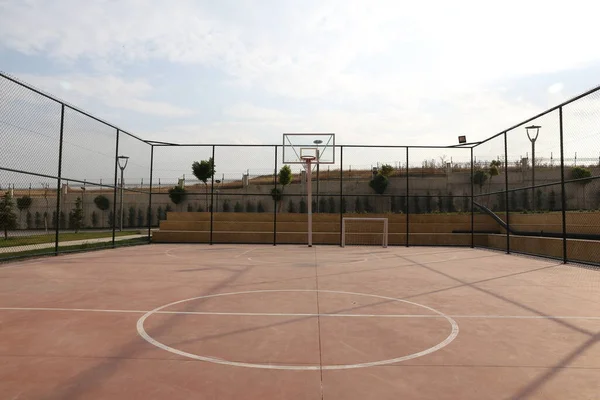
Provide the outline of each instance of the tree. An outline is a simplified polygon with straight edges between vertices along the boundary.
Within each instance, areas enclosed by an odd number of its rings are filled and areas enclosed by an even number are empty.
[[[231,210],[231,209],[230,205],[229,200],[224,200],[223,205],[222,203],[222,208],[223,212],[230,212]]]
[[[256,212],[256,208],[253,202],[249,200],[246,203],[246,212]]]
[[[500,211],[506,211],[506,199],[505,192],[499,192],[501,193],[497,193],[497,197],[498,209]]]
[[[152,208],[149,205],[147,208],[147,214],[146,218],[149,226],[153,226],[154,222],[154,217]]]
[[[260,213],[264,213],[265,211],[264,205],[263,205],[262,201],[259,200],[257,206],[257,212]]]
[[[19,211],[19,221],[22,222],[21,216],[22,212],[22,211],[27,210],[29,209],[32,203],[32,198],[27,195],[23,195],[25,196],[16,199],[17,207]],[[28,229],[30,227],[26,225]]]
[[[31,229],[32,227],[32,215],[30,211],[28,210],[26,214],[26,229]]]
[[[34,225],[36,229],[39,229],[42,225],[42,220],[41,215],[39,211],[36,211],[34,217]]]
[[[138,209],[137,218],[137,226],[139,227],[143,227],[144,225],[144,214],[142,209],[140,208]]]
[[[407,212],[406,208],[407,204],[406,200],[406,196],[402,195],[399,199],[399,211],[403,213],[405,213]]]
[[[512,191],[510,195],[510,209],[513,211],[518,211],[519,209],[518,201],[516,191]]]
[[[318,209],[320,213],[324,213],[326,211],[327,207],[327,200],[323,197],[322,196],[319,200],[319,207]]]
[[[197,212],[204,212],[204,209],[202,205],[200,204],[198,204],[198,207]]]
[[[388,177],[393,173],[394,169],[391,165],[387,164],[382,164],[379,169],[379,173],[386,177]]]
[[[556,211],[556,192],[552,189],[549,194],[548,199],[549,211]]]
[[[110,203],[107,197],[106,197],[102,195],[99,195],[94,198],[94,203],[98,209],[99,209],[104,213],[110,207]],[[102,221],[101,227],[104,227],[104,223]],[[101,220],[104,221],[104,219]]]
[[[114,214],[112,210],[110,210],[108,216],[108,226],[113,229],[115,221]]]
[[[56,211],[53,211],[52,215],[51,224],[52,228],[56,228],[58,226],[57,215]]]
[[[47,183],[42,183],[43,191],[43,195],[45,202],[45,211],[43,215],[44,217],[44,228],[46,233],[48,233],[48,219],[49,211],[48,213],[49,208],[48,197],[49,188],[49,184]]]
[[[159,222],[164,219],[163,214],[163,210],[162,206],[159,206],[157,210],[157,219]]]
[[[503,164],[498,160],[492,160],[490,163],[489,168],[488,166],[487,174],[489,178],[488,185],[488,194],[487,205],[489,208],[490,204],[490,198],[491,186],[492,180],[494,176],[498,176],[500,172],[500,168]]]
[[[576,167],[572,169],[571,174],[572,179],[577,180],[577,183],[581,185],[582,189],[583,199],[583,209],[586,209],[586,201],[585,188],[592,180],[591,178],[592,174],[590,170],[582,167]]]
[[[234,206],[234,212],[239,213],[239,212],[243,212],[243,207],[240,203],[236,201],[235,205]]]
[[[467,212],[470,210],[471,200],[470,196],[465,192],[463,192],[463,196],[462,201],[463,199],[462,210],[463,212]]]
[[[66,229],[67,227],[67,219],[65,214],[64,211],[61,211],[59,215],[59,229]]]
[[[528,194],[529,196],[529,190],[527,189],[521,191],[521,195],[522,199],[523,210],[529,210],[529,199]]]
[[[209,209],[209,201],[208,184],[208,180],[212,178],[216,172],[213,158],[211,157],[207,160],[195,161],[192,165],[192,172],[195,177],[199,180],[204,183],[206,191],[206,208]]]
[[[438,198],[437,205],[440,212],[445,212],[448,210],[445,210],[445,204],[444,204],[442,196],[441,191],[438,191]]]
[[[342,213],[347,213],[347,202],[346,197],[343,197],[341,201],[341,209]]]
[[[71,228],[75,229],[75,232],[78,233],[80,229],[84,227],[84,217],[83,206],[81,197],[77,197],[75,203],[75,207],[72,212],[72,219]]]
[[[135,226],[136,214],[136,210],[134,206],[130,206],[128,212],[128,218],[127,223],[128,221],[128,227],[133,227]]]
[[[356,213],[360,213],[363,212],[363,207],[359,197],[356,197],[355,200],[355,211]]]
[[[292,173],[291,169],[289,165],[284,165],[280,170],[277,177],[277,184],[282,186],[280,190],[277,186],[271,190],[271,195],[274,201],[278,202],[278,213],[281,209],[281,207],[284,191],[286,186],[292,182]]]
[[[426,192],[425,203],[425,212],[428,213],[432,213],[432,208],[433,210],[432,203],[432,197],[429,191]]]
[[[299,206],[299,212],[302,213],[307,213],[307,204],[305,199],[303,198],[301,198]]]
[[[483,187],[488,178],[488,173],[484,170],[480,168],[476,169],[473,175],[473,183],[479,187],[480,195]]]
[[[452,213],[456,212],[456,208],[454,203],[454,199],[452,191],[451,190],[448,194],[448,195],[446,198],[446,212]]]
[[[369,197],[364,197],[364,210],[366,213],[370,213],[374,212],[374,208],[371,205],[369,199]]]
[[[91,219],[92,227],[96,228],[98,224],[98,217],[96,211],[93,211],[91,215]]]
[[[291,198],[288,203],[287,212],[290,213],[296,213],[296,208],[295,204]]]
[[[335,202],[334,198],[330,196],[328,199],[328,212],[331,213],[335,213],[336,211]]]
[[[421,213],[420,202],[420,198],[419,196],[415,196],[413,197],[414,207],[414,212],[415,214],[419,214]]]
[[[168,212],[172,212],[173,210],[172,206],[169,204],[167,204],[165,208],[164,213],[165,219],[167,218],[167,214]]]
[[[379,172],[369,183],[369,186],[378,194],[383,194],[387,188],[389,181],[388,177]]]
[[[536,202],[536,210],[542,210],[543,208],[543,192],[539,187],[536,191],[535,204]]]
[[[188,203],[187,208],[187,212],[193,212],[193,207],[191,203]]]
[[[6,192],[0,201],[0,228],[4,230],[4,237],[6,241],[8,238],[8,230],[17,229],[17,217],[14,211],[13,206],[12,197],[10,192]]]
[[[168,190],[169,197],[172,202],[176,205],[179,205],[184,199],[186,195],[186,193],[185,188],[179,186],[175,186]]]

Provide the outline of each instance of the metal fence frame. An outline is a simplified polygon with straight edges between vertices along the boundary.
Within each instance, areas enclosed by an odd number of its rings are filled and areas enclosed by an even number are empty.
[[[407,166],[406,177],[406,247],[410,246],[410,200],[411,196],[409,162],[411,149],[455,149],[460,148],[470,152],[471,188],[470,198],[471,248],[475,248],[474,231],[475,198],[473,178],[474,170],[474,149],[497,137],[504,136],[504,160],[503,167],[505,174],[506,226],[511,227],[509,195],[511,191],[523,189],[510,189],[508,178],[508,147],[507,140],[508,132],[524,125],[538,118],[558,110],[559,114],[560,144],[560,182],[555,182],[561,186],[562,232],[562,263],[570,262],[567,256],[568,241],[566,211],[567,206],[565,184],[572,181],[565,178],[564,132],[563,125],[563,107],[600,90],[599,86],[547,110],[482,141],[448,146],[418,146],[386,145],[337,144],[335,147],[340,149],[339,165],[340,173],[340,237],[342,234],[341,227],[343,215],[341,201],[344,197],[343,185],[344,179],[343,163],[344,149],[355,148],[384,148],[397,149],[399,153],[405,153]],[[87,182],[88,185],[102,186],[113,189],[113,207],[112,240],[109,247],[115,248],[117,244],[115,239],[116,227],[116,208],[117,204],[119,140],[121,135],[126,135],[148,145],[150,156],[150,184],[148,194],[148,204],[151,211],[155,152],[155,147],[209,147],[214,161],[216,147],[255,147],[272,148],[274,152],[273,187],[277,188],[278,161],[277,154],[282,145],[254,144],[222,144],[174,143],[145,140],[41,91],[10,76],[0,72],[0,79],[5,79],[59,104],[61,108],[60,139],[57,144],[59,158],[56,175],[43,174],[0,166],[0,170],[53,179],[57,179],[57,199],[55,209],[58,216],[60,214],[61,206],[60,192],[63,178],[62,167],[62,156],[65,110],[70,109],[113,129],[115,134],[114,182],[108,186]],[[210,244],[213,244],[215,179],[214,174],[211,179],[210,204]],[[55,235],[55,246],[53,254],[57,255],[66,251],[60,249],[59,228],[57,223]],[[273,245],[277,245],[277,207],[274,206]],[[510,254],[514,252],[510,247],[511,232],[506,228],[506,253]],[[152,218],[147,218],[147,243],[151,242]],[[87,183],[81,181],[69,178],[70,182]],[[541,184],[530,188],[542,187]]]

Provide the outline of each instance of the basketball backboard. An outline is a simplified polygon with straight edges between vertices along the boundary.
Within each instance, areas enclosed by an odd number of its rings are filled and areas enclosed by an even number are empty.
[[[304,164],[305,162],[302,158],[302,154],[314,154],[316,159],[311,162],[314,164],[335,164],[335,134],[331,133],[283,133],[283,164]]]

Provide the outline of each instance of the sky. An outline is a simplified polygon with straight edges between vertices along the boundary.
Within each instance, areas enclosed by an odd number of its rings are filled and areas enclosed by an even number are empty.
[[[483,1],[292,0],[224,0],[218,1],[90,0],[0,0],[0,70],[145,139],[184,143],[280,144],[283,132],[334,132],[337,144],[406,145],[453,145],[460,134],[478,142],[546,109],[600,84],[600,53],[597,2],[576,0],[568,2],[512,0],[492,3]],[[600,145],[589,138],[600,133],[600,96],[593,96],[565,113],[572,123],[566,153],[598,158]],[[28,135],[56,124],[56,118],[46,123],[36,107],[37,128],[16,121],[15,107],[22,99],[4,86],[4,114],[15,113],[11,118],[12,150],[21,154]],[[189,170],[190,158],[206,157],[206,152],[190,153],[159,149],[158,174],[172,180]],[[268,171],[271,154],[240,151],[239,155],[222,158],[220,172],[235,174],[245,170]],[[557,112],[541,121],[539,151],[545,158],[558,155]],[[402,162],[402,155],[360,154],[344,159],[358,167],[380,162]],[[510,135],[511,158],[525,157],[530,145],[522,127]],[[89,137],[73,153],[73,175],[83,168],[74,166],[86,160],[85,152],[99,151]],[[477,150],[481,159],[495,158],[504,144],[496,141]],[[112,153],[109,149],[93,156],[98,164]],[[422,154],[413,159],[432,158],[453,154]],[[130,161],[142,171],[149,161]],[[45,112],[56,116],[53,106],[43,105]],[[111,168],[99,175],[111,177]]]

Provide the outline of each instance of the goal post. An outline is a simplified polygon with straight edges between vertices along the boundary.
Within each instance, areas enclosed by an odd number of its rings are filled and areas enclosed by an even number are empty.
[[[344,217],[342,220],[342,232],[341,247],[345,247],[347,245],[362,245],[366,246],[371,245],[386,247],[388,246],[388,218],[348,217]]]

